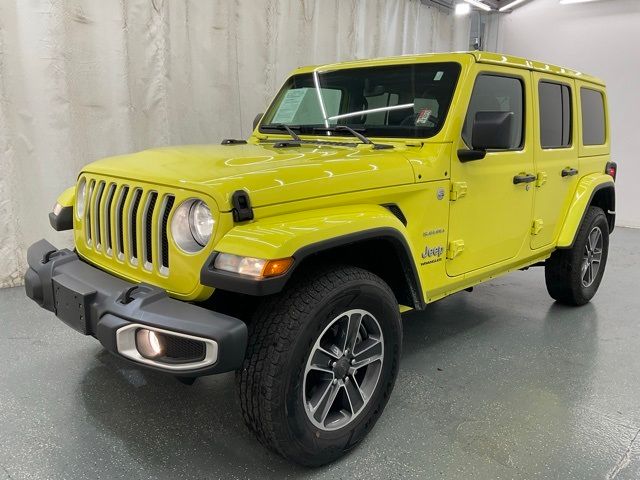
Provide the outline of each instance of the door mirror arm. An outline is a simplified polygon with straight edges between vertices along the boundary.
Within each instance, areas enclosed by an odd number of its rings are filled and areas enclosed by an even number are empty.
[[[485,158],[486,154],[486,150],[476,149],[458,149],[457,154],[460,162],[464,163],[472,161],[476,161]]]

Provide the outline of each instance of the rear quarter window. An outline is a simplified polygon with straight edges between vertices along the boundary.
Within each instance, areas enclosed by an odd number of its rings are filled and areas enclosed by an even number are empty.
[[[605,119],[604,98],[601,92],[593,89],[582,87],[580,91],[582,127],[582,135],[583,145],[601,145],[605,143]]]
[[[567,85],[544,81],[540,81],[538,89],[539,94],[540,128],[540,139],[542,148],[565,148],[571,146],[571,93],[570,89]]]

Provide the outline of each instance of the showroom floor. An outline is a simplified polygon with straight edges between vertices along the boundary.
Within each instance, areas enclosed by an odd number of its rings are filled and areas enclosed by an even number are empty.
[[[189,387],[163,375],[141,371],[104,352],[94,340],[76,334],[25,298],[21,288],[0,291],[0,395],[0,480],[32,478],[46,479],[185,478],[385,478],[480,478],[640,479],[640,289],[640,230],[618,229],[613,236],[610,260],[601,290],[592,303],[581,308],[567,308],[554,304],[545,292],[542,268],[516,273],[431,305],[425,312],[406,314],[403,362],[395,390],[382,419],[363,444],[345,459],[322,469],[305,471],[265,451],[244,427],[234,395],[233,374],[207,378]]]

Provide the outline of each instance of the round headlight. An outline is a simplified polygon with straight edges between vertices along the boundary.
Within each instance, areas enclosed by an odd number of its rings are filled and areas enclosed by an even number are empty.
[[[193,237],[197,243],[204,247],[209,241],[213,230],[214,222],[211,212],[207,205],[201,201],[197,201],[192,204],[189,216],[190,227]]]
[[[84,213],[85,202],[86,194],[86,181],[83,177],[78,184],[76,190],[75,199],[76,203],[75,207],[75,211],[78,217],[78,218],[82,218]]]
[[[194,253],[200,250],[209,242],[215,226],[215,221],[208,206],[203,201],[195,199],[190,199],[182,203],[175,211],[171,224],[171,230],[173,238],[177,245],[183,250],[189,253]]]

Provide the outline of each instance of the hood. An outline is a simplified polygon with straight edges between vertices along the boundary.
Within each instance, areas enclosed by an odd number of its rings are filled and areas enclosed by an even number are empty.
[[[100,160],[86,166],[83,171],[109,176],[179,187],[208,194],[215,200],[221,212],[231,210],[230,199],[234,191],[242,189],[249,193],[253,206],[257,207],[309,198],[410,183],[414,183],[414,172],[407,158],[400,152],[392,149],[374,150],[367,146],[362,147],[305,145],[298,147],[273,148],[273,144],[239,144],[233,145],[199,145],[159,148]]]

